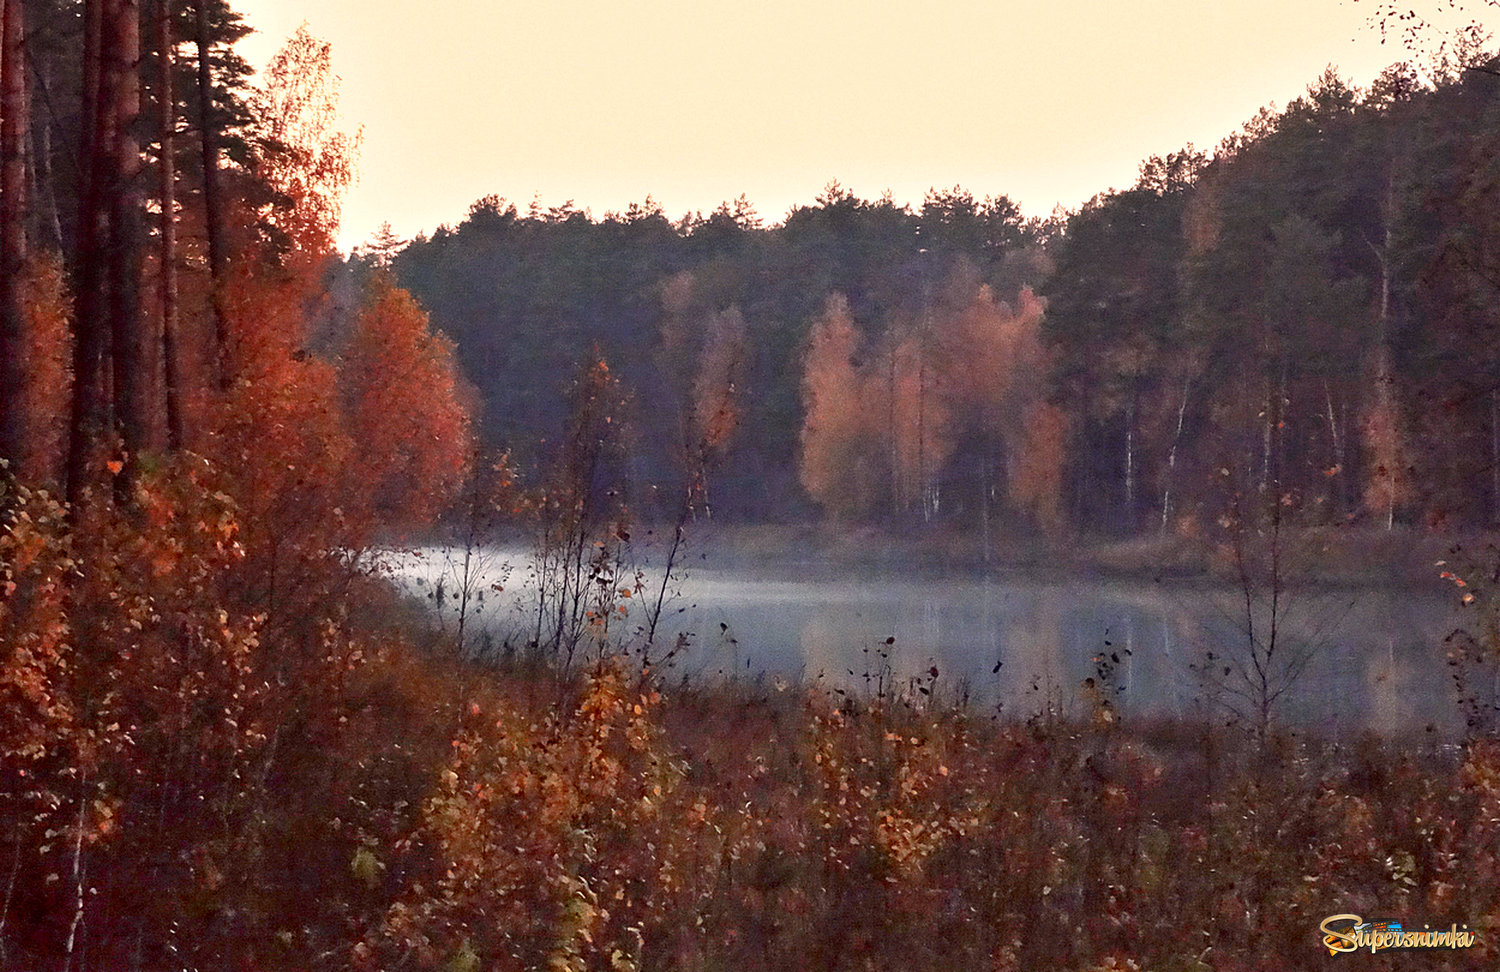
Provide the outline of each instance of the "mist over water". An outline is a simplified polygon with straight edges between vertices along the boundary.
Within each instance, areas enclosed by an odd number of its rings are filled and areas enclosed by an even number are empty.
[[[1229,588],[1091,579],[941,578],[822,572],[812,579],[795,570],[729,569],[698,565],[670,588],[653,654],[659,658],[683,633],[690,649],[670,659],[668,681],[701,682],[727,678],[777,685],[816,684],[857,694],[928,687],[939,701],[965,700],[973,707],[1020,719],[1046,710],[1084,716],[1092,703],[1088,679],[1126,719],[1251,720],[1258,680],[1246,633],[1251,624],[1263,647],[1269,634],[1269,606],[1253,602],[1248,622],[1243,591]],[[1325,735],[1453,736],[1463,729],[1443,639],[1465,619],[1441,596],[1368,588],[1284,593],[1266,685],[1276,696],[1272,720]],[[475,651],[527,644],[534,635],[534,602],[525,549],[486,550],[482,601],[471,602],[466,643]],[[398,580],[429,602],[445,571],[443,624],[451,630],[458,616],[452,576],[455,555],[430,548],[391,560]],[[627,644],[639,631],[647,598],[632,598],[624,624],[611,630]],[[646,571],[646,586],[653,596],[661,575]]]

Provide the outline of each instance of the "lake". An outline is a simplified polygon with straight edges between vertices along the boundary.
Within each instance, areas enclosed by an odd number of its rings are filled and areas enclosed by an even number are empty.
[[[691,568],[668,603],[656,643],[670,647],[679,632],[688,633],[690,649],[670,661],[669,680],[749,679],[773,686],[815,682],[836,690],[868,695],[888,686],[910,692],[920,685],[942,699],[966,698],[969,704],[1019,718],[1050,710],[1076,715],[1087,713],[1091,691],[1101,691],[1126,718],[1249,718],[1262,696],[1274,697],[1273,719],[1320,733],[1340,736],[1369,730],[1387,736],[1435,733],[1448,738],[1463,731],[1443,639],[1466,619],[1448,598],[1377,589],[1290,591],[1281,598],[1274,651],[1269,638],[1270,605],[1255,597],[1247,620],[1244,591],[1189,584],[1005,577],[844,576],[821,571],[716,568],[701,563]],[[526,643],[532,590],[523,550],[486,550],[483,581],[504,586],[471,606],[468,644]],[[456,617],[452,560],[438,547],[391,558],[396,576],[415,594],[430,596],[446,574],[443,623],[451,629]],[[638,631],[643,600],[623,601],[635,611],[616,632]],[[1492,700],[1497,688],[1493,673],[1482,674],[1483,694]]]

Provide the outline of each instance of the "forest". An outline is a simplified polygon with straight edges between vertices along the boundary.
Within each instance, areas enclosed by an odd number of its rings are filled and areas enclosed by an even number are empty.
[[[734,315],[742,351],[737,384],[745,410],[716,482],[716,513],[750,522],[826,517],[863,522],[993,524],[993,542],[1029,533],[1110,536],[1200,530],[1221,516],[1232,493],[1278,486],[1304,518],[1328,525],[1485,527],[1500,514],[1500,412],[1491,352],[1496,275],[1487,214],[1495,208],[1496,76],[1453,63],[1429,79],[1398,63],[1361,91],[1330,69],[1284,109],[1267,108],[1209,152],[1188,148],[1142,162],[1138,182],[1046,220],[1026,219],[1007,197],[978,200],[961,188],[931,191],[919,209],[857,198],[836,184],[769,227],[744,198],[672,223],[652,200],[597,219],[570,205],[524,210],[495,196],[476,201],[463,221],[408,242],[372,243],[364,259],[391,251],[390,269],[457,345],[457,362],[478,393],[481,437],[521,455],[562,426],[565,380],[579,368],[579,348],[599,348],[631,391],[632,457],[619,486],[650,510],[651,485],[673,479],[685,397],[684,371],[721,315]]]
[[[1396,65],[1363,90],[1328,71],[1283,110],[1266,109],[1218,146],[1145,160],[1137,183],[1047,220],[1026,219],[1011,200],[935,189],[919,208],[857,198],[837,184],[771,225],[743,198],[673,222],[649,199],[619,215],[479,199],[460,223],[406,242],[385,231],[350,255],[334,245],[361,139],[341,127],[332,50],[303,28],[256,78],[235,49],[249,28],[224,0],[2,0],[0,22],[0,970],[992,969],[1103,972],[1322,968],[1341,942],[1319,929],[1334,914],[1453,932],[1448,947],[1413,957],[1427,968],[1493,968],[1500,940],[1500,720],[1480,692],[1500,658],[1500,572],[1482,542],[1500,514],[1500,266],[1500,59],[1470,47],[1427,73]],[[684,685],[658,670],[692,641],[661,626],[675,572],[708,519],[752,526],[789,523],[974,537],[983,564],[1021,542],[1047,548],[1147,536],[1189,537],[1216,551],[1245,598],[1271,597],[1269,640],[1205,650],[1250,703],[1249,719],[1137,719],[1118,703],[1119,655],[1104,649],[1080,690],[1085,709],[1011,717],[968,706],[939,670],[854,691],[764,679]],[[1340,528],[1468,543],[1440,566],[1469,623],[1431,648],[1446,659],[1466,729],[1460,737],[1319,739],[1276,720],[1276,600],[1290,589],[1282,537]],[[499,537],[524,537],[534,553],[530,638],[482,655],[389,577],[383,557],[407,546],[444,541],[464,554],[455,603],[481,594],[469,562]],[[664,574],[639,570],[632,551],[647,531],[665,539]],[[1345,956],[1391,968],[1412,956]]]

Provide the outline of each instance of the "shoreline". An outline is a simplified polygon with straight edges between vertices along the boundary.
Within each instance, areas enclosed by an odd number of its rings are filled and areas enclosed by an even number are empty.
[[[858,571],[877,579],[899,575],[925,578],[1021,580],[1048,582],[1080,579],[1193,588],[1239,587],[1232,549],[1200,539],[1175,535],[1114,539],[1093,537],[1059,541],[1030,538],[995,544],[987,564],[976,539],[950,530],[894,530],[873,525],[801,524],[694,524],[689,528],[686,563],[753,572],[791,572],[815,581],[822,575]],[[1394,588],[1435,595],[1450,589],[1437,562],[1463,559],[1453,550],[1480,551],[1497,543],[1497,537],[1481,535],[1456,538],[1401,527],[1393,531],[1323,527],[1301,530],[1282,539],[1284,585],[1301,589]],[[653,541],[662,533],[648,526],[636,533]],[[654,555],[654,541],[643,549]]]

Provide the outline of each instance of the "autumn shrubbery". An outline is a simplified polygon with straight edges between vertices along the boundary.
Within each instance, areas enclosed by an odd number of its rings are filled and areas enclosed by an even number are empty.
[[[1467,923],[1485,938],[1498,929],[1493,826],[1500,756],[1488,743],[1443,755],[1369,744],[1347,747],[1280,740],[1269,754],[1242,738],[1160,725],[1125,734],[1108,724],[997,724],[966,712],[921,709],[901,699],[842,700],[819,693],[762,696],[727,688],[663,698],[650,682],[606,664],[540,709],[513,684],[485,681],[467,708],[410,833],[370,844],[355,864],[392,902],[353,950],[352,961],[365,968],[1017,968],[1313,968],[1320,962],[1316,925],[1329,914],[1400,915],[1408,922]],[[1477,968],[1494,958],[1491,944],[1471,952],[1434,956],[1438,967]]]
[[[363,670],[398,639],[350,620],[377,593],[333,551],[325,550],[315,572],[307,554],[296,613],[267,606],[228,477],[202,458],[183,454],[140,476],[129,507],[94,501],[70,514],[58,501],[7,476],[0,490],[0,564],[5,569],[0,611],[5,729],[0,806],[8,832],[3,963],[29,969],[51,954],[100,967],[162,967],[171,961],[220,961],[272,933],[271,916],[294,914],[328,847],[339,843],[337,815],[310,809],[353,796],[372,764],[346,761],[359,747],[341,742],[358,713],[360,693],[376,690]]]
[[[1000,722],[931,702],[932,694],[852,696],[736,685],[667,691],[648,673],[615,658],[563,679],[463,665],[417,647],[427,635],[400,617],[390,590],[334,552],[304,553],[297,597],[268,607],[231,475],[186,454],[144,474],[129,509],[99,502],[76,522],[48,495],[5,479],[0,639],[4,660],[4,966],[113,968],[778,969],[794,968],[1195,969],[1311,968],[1321,962],[1316,923],[1336,912],[1478,928],[1478,950],[1422,956],[1428,966],[1466,968],[1492,963],[1500,915],[1500,754],[1488,741],[1450,747],[1271,739],[1188,725],[1123,725],[1103,707],[1093,721]]]

